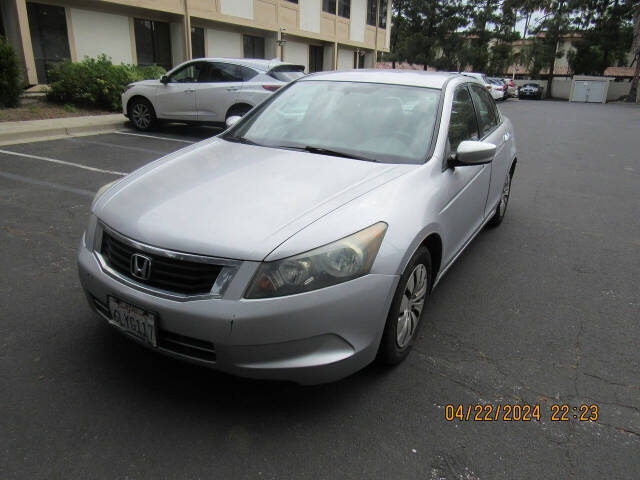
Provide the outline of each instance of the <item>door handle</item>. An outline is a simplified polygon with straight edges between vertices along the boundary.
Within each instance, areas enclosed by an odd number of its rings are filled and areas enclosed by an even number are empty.
[[[187,89],[189,90],[185,90],[184,93],[186,94],[190,93],[194,93],[195,91],[195,89]]]
[[[228,91],[236,91],[240,89],[240,87],[234,86],[235,87],[229,87],[225,89]]]

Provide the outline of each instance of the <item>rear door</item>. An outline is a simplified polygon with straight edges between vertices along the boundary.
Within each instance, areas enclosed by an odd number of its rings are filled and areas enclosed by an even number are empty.
[[[239,91],[243,85],[243,81],[242,70],[240,66],[231,63],[221,62],[207,62],[207,73],[203,74],[197,85],[196,102],[199,121],[222,122],[226,121],[226,114],[230,107],[234,105]]]
[[[479,85],[475,84],[470,84],[470,90],[478,121],[480,140],[496,145],[496,154],[490,166],[491,170],[491,178],[488,195],[484,207],[485,216],[491,213],[492,209],[496,206],[503,188],[506,177],[509,150],[506,145],[506,141],[510,140],[510,132],[508,132],[499,112],[496,104],[491,95]]]
[[[181,120],[191,120],[195,121],[197,118],[195,90],[200,72],[205,65],[205,62],[194,62],[185,65],[168,76],[168,83],[161,85],[157,88],[157,94],[154,98],[154,106],[158,117],[163,118]]]

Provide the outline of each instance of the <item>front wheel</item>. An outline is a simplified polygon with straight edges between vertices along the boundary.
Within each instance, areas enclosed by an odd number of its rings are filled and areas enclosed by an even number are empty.
[[[378,354],[379,361],[391,365],[399,363],[408,355],[416,335],[431,288],[432,269],[430,251],[422,245],[412,257],[399,281],[388,315]]]
[[[136,129],[143,131],[149,131],[156,125],[156,117],[154,109],[150,102],[143,98],[135,98],[129,106],[129,117]]]
[[[491,227],[496,227],[501,224],[505,216],[511,191],[512,173],[508,171],[506,178],[498,205],[495,213],[491,220],[487,223]]]

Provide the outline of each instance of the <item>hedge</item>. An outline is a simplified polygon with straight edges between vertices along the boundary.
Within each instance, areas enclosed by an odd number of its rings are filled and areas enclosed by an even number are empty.
[[[111,58],[103,54],[95,58],[86,57],[80,62],[63,61],[48,71],[49,83],[46,97],[53,102],[81,104],[103,109],[117,111],[121,109],[121,95],[129,83],[146,79],[157,79],[165,72],[164,68],[157,66],[136,66],[123,64],[115,65],[111,62]]]
[[[11,46],[3,36],[0,36],[0,107],[18,107],[21,90],[20,69],[17,56]]]

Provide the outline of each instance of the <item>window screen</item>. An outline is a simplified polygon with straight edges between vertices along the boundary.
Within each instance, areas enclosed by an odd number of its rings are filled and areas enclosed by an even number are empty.
[[[248,58],[265,59],[265,45],[263,37],[259,37],[248,35],[243,36],[244,57]]]
[[[205,58],[205,40],[204,29],[200,27],[191,27],[192,58]]]

